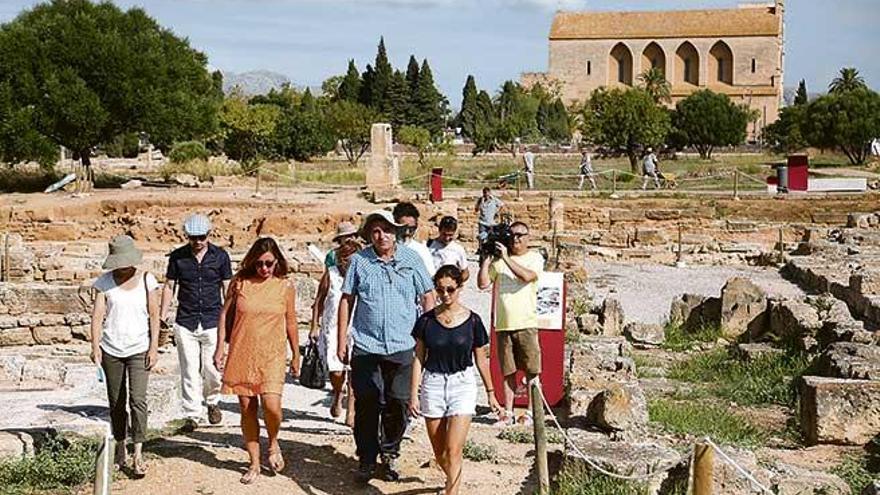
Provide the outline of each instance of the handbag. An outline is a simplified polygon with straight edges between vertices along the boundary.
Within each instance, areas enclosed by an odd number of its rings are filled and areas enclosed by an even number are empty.
[[[237,279],[233,281],[232,290],[230,296],[230,305],[226,314],[225,325],[225,341],[228,345],[231,339],[231,334],[233,330],[235,321],[236,311],[237,310],[236,305],[239,292],[241,288],[241,281]]]
[[[303,357],[299,380],[301,385],[307,388],[314,389],[323,389],[327,378],[326,373],[326,369],[315,342],[310,342],[306,348]]]

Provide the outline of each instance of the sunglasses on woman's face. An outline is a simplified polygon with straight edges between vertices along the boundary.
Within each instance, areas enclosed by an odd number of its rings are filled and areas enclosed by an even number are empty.
[[[276,260],[267,261],[263,260],[257,260],[254,265],[258,268],[269,268],[275,265],[276,261]]]
[[[444,293],[448,295],[454,294],[459,288],[460,287],[455,287],[450,286],[446,287],[437,287],[436,291],[440,294],[444,294]]]

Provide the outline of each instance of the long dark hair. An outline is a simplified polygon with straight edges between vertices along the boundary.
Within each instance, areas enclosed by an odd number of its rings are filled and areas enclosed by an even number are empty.
[[[248,278],[256,276],[256,262],[264,253],[271,252],[274,256],[276,260],[273,276],[282,278],[287,276],[288,270],[288,264],[276,242],[272,237],[264,237],[257,240],[251,247],[240,264],[238,272],[236,274],[236,278]]]

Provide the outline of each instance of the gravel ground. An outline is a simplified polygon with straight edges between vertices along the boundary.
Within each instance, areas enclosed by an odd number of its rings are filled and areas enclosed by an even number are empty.
[[[587,266],[588,272],[588,289],[598,303],[608,296],[617,298],[623,306],[626,321],[637,321],[647,323],[663,323],[668,317],[671,301],[680,294],[689,293],[720,297],[721,289],[728,279],[738,276],[748,278],[771,295],[791,297],[803,296],[803,291],[780,276],[777,270],[772,268],[741,266],[702,266],[674,267],[665,265],[589,262]]]

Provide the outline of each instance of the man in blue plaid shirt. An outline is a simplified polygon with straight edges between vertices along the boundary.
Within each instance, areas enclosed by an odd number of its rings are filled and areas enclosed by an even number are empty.
[[[338,342],[346,342],[351,311],[354,307],[352,326],[354,345],[350,359],[352,384],[355,397],[355,418],[354,435],[359,459],[358,482],[367,483],[376,473],[377,457],[381,456],[384,469],[381,477],[387,481],[397,481],[400,477],[397,466],[400,444],[408,423],[407,406],[410,396],[410,385],[415,343],[410,334],[417,318],[419,302],[425,312],[434,307],[433,284],[419,255],[396,240],[397,230],[402,226],[395,222],[390,212],[381,210],[368,214],[360,232],[371,245],[353,256],[343,284],[338,316]],[[344,346],[339,346],[338,356],[344,363],[348,360]]]

